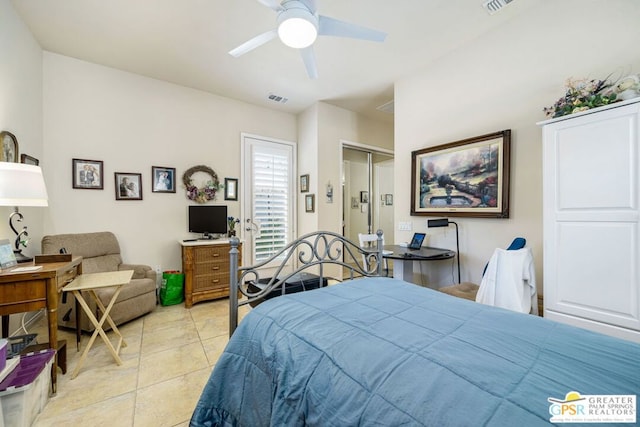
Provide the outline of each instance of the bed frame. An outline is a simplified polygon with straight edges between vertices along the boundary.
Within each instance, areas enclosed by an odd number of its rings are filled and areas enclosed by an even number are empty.
[[[325,276],[323,266],[327,264],[338,265],[347,270],[351,280],[356,276],[377,277],[383,276],[383,257],[382,230],[377,230],[377,249],[373,250],[363,248],[339,234],[327,231],[317,231],[304,235],[290,243],[268,259],[256,265],[245,267],[239,267],[238,263],[239,247],[240,240],[235,237],[230,239],[231,248],[230,253],[229,331],[229,337],[234,333],[238,323],[238,307],[261,300],[268,294],[279,288],[285,293],[285,284],[293,275],[317,266],[320,284],[324,283]],[[269,278],[268,283],[261,284],[262,289],[254,292],[249,288],[250,284],[260,280],[260,269],[277,260],[278,266]],[[287,264],[297,258],[297,266],[290,271]]]

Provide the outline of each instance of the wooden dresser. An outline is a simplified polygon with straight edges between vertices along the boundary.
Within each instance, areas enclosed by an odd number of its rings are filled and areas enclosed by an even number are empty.
[[[185,275],[184,293],[185,297],[185,305],[188,309],[198,302],[228,297],[229,293],[229,258],[230,244],[227,238],[218,240],[206,241],[180,242],[182,249],[182,268]],[[241,263],[242,251],[242,244],[239,245],[239,260]]]

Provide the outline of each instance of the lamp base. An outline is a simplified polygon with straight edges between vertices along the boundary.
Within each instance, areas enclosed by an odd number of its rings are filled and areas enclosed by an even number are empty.
[[[17,262],[20,263],[30,262],[34,259],[26,256],[21,253],[21,250],[15,250],[13,251]]]

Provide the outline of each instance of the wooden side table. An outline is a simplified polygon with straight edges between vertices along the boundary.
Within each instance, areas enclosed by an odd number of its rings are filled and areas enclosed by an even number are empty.
[[[104,272],[98,273],[86,274],[79,276],[68,285],[64,287],[63,291],[68,292],[72,292],[95,328],[95,329],[77,365],[72,374],[72,379],[76,377],[86,358],[97,336],[100,335],[118,365],[123,364],[119,354],[121,347],[127,347],[122,335],[111,318],[109,314],[114,304],[124,285],[129,283],[133,274],[133,270],[126,270],[124,271]],[[103,304],[95,292],[96,289],[104,288],[107,287],[115,287],[116,289],[106,308]],[[96,318],[83,296],[81,291],[87,291],[94,300],[102,313],[100,320]],[[116,348],[115,349],[103,328],[105,321],[108,323],[112,330],[119,338]]]

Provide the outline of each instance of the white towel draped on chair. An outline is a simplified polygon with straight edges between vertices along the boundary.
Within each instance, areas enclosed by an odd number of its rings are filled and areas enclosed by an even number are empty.
[[[491,305],[525,313],[538,314],[537,297],[537,292],[535,280],[535,271],[532,253],[530,248],[526,248],[510,251],[498,248],[494,252],[490,260],[476,297],[476,302]]]

